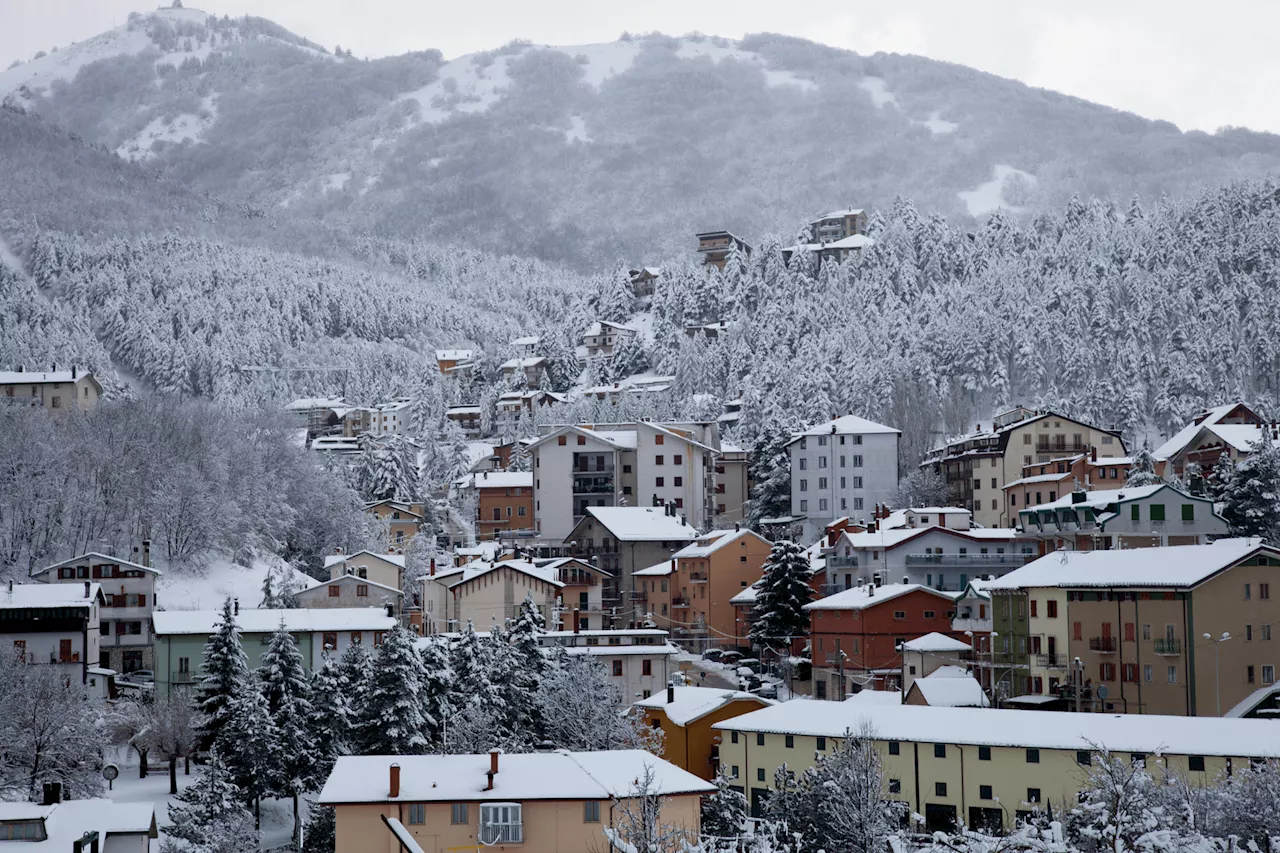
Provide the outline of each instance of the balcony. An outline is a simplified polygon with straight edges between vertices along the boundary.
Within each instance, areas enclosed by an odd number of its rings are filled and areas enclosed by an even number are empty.
[[[859,561],[856,555],[843,556],[831,555],[826,557],[826,565],[829,570],[837,570],[859,568]]]
[[[573,481],[573,494],[612,494],[614,490],[613,477],[575,477]]]
[[[850,585],[839,583],[824,583],[819,586],[819,594],[824,597],[841,593],[853,587]]]
[[[1089,647],[1091,651],[1102,653],[1115,653],[1117,650],[1117,641],[1115,637],[1092,637],[1089,641]]]
[[[688,599],[682,596],[676,596],[672,598],[671,603],[672,608],[688,608],[690,605]]]
[[[1154,650],[1156,655],[1163,655],[1176,656],[1181,654],[1181,641],[1176,639],[1157,639],[1154,644]]]
[[[1065,669],[1067,666],[1067,656],[1062,654],[1054,653],[1056,654],[1035,654],[1036,664],[1039,668],[1049,669]]]
[[[947,566],[967,567],[1006,566],[1019,567],[1037,558],[1034,554],[910,554],[905,557],[906,565]]]
[[[689,576],[689,580],[694,583],[708,583],[708,576],[706,572],[699,571],[697,572],[690,572]]]
[[[191,671],[181,670],[179,671],[171,671],[170,684],[174,685],[185,684],[193,684],[197,682],[197,674]]]

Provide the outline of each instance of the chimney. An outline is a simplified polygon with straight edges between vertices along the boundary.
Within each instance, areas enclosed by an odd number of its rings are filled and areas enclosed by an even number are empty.
[[[47,782],[43,784],[43,798],[42,805],[48,806],[59,804],[62,800],[62,785],[58,782]]]
[[[667,704],[672,704],[675,700],[675,691],[674,684],[669,684],[667,688]]]
[[[431,557],[429,571],[429,576],[434,577],[436,573],[436,559]]]
[[[573,613],[572,626],[573,624],[573,633],[576,634],[580,633],[580,612],[578,608],[574,608]]]
[[[909,578],[908,576],[903,576],[902,581],[903,584],[906,585],[910,583]]]
[[[874,597],[876,586],[874,582],[870,583],[867,588],[868,590],[868,597]]]
[[[385,604],[386,615],[389,617],[394,617],[394,605],[390,603]]]
[[[145,538],[142,543],[142,565],[149,568],[152,565],[151,560],[151,540]]]
[[[341,555],[343,552],[341,546],[335,546],[333,550],[333,555]]]
[[[238,598],[234,598],[233,601],[233,614],[238,616],[239,614],[240,606]]]
[[[486,791],[493,790],[494,784],[494,777],[499,773],[499,758],[500,750],[496,749],[490,749],[490,769],[486,775],[487,777]]]
[[[71,377],[73,381],[77,379],[77,367],[73,364],[71,368]]]
[[[735,533],[740,532],[741,528],[739,523],[735,522],[734,529]]]
[[[1097,450],[1096,446],[1091,448],[1091,461],[1096,464],[1097,461]]]
[[[389,779],[389,796],[392,798],[398,798],[400,794],[401,768],[398,763],[392,763],[390,766]]]
[[[91,585],[90,581],[84,581],[84,598],[86,599],[90,598],[91,589]]]

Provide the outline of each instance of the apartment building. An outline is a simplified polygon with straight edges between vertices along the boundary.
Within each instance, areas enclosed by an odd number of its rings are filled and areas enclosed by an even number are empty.
[[[440,374],[447,376],[468,374],[473,368],[477,357],[475,351],[468,349],[456,349],[436,349],[435,354]]]
[[[1023,479],[1025,466],[1049,463],[1060,458],[1085,454],[1098,460],[1126,457],[1127,453],[1119,431],[1097,427],[1052,411],[1037,412],[1021,407],[1016,407],[996,416],[986,429],[979,423],[972,433],[951,440],[931,451],[921,465],[932,469],[946,480],[949,504],[972,509],[975,524],[985,527],[1012,527],[1019,509],[1008,505],[1004,489],[1007,484]]]
[[[497,411],[501,413],[517,415],[522,411],[532,414],[536,409],[566,403],[569,399],[567,395],[535,388],[534,390],[504,392],[499,396],[496,406]]]
[[[0,650],[23,656],[28,664],[57,666],[69,677],[88,685],[90,670],[99,668],[101,610],[105,602],[100,583],[86,580],[71,584],[15,584],[12,580],[0,589]]]
[[[888,502],[897,489],[899,477],[899,430],[852,415],[845,415],[796,434],[788,444],[791,466],[791,515],[805,520],[803,536],[806,542],[817,540],[826,524],[839,517],[856,518],[863,514],[869,514],[873,506]]]
[[[592,507],[672,507],[694,527],[711,528],[717,505],[717,476],[714,466],[720,454],[719,430],[716,422],[664,423],[642,421],[634,423],[563,425],[544,427],[539,437],[524,449],[532,458],[535,530],[542,547],[559,549]],[[637,569],[658,562],[659,557],[636,565]]]
[[[695,237],[698,241],[697,251],[701,255],[703,265],[708,265],[723,269],[731,252],[735,251],[740,254],[748,256],[753,252],[753,248],[743,240],[730,232],[721,230],[698,233]]]
[[[1009,483],[1004,487],[1007,505],[1014,511],[1044,503],[1051,503],[1074,490],[1082,489],[1086,491],[1116,489],[1125,485],[1132,462],[1132,457],[1117,457],[1097,459],[1095,453],[1091,452],[1023,466],[1022,478]]]
[[[1270,598],[1271,584],[1280,578],[1280,551],[1247,539],[1226,539],[1211,544],[1125,550],[1056,552],[990,583],[999,658],[1010,661],[1007,671],[997,670],[1006,695],[1016,704],[1056,705],[1083,710],[1188,716],[1218,716],[1261,687],[1276,683],[1277,655],[1271,641],[1272,627],[1280,613],[1280,600]]]
[[[330,580],[349,574],[359,578],[373,580],[380,584],[402,590],[405,567],[405,557],[403,553],[394,549],[386,553],[377,553],[367,550],[362,550],[349,555],[335,548],[335,553],[325,557],[324,568],[328,571]]]
[[[582,339],[588,360],[603,357],[610,357],[620,342],[624,340],[633,341],[637,339],[639,333],[635,328],[622,324],[602,320],[593,323],[583,332]]]
[[[533,531],[534,519],[533,472],[482,471],[469,474],[454,481],[454,488],[462,495],[474,494],[476,501],[475,532],[478,539],[497,539],[504,534],[516,531]]]
[[[397,398],[388,402],[378,404],[368,408],[369,417],[367,432],[375,436],[408,435],[412,429],[412,414],[413,400],[409,398]]]
[[[749,645],[746,636],[735,633],[736,615],[732,599],[760,578],[773,543],[749,529],[710,531],[673,555],[673,570],[669,578],[671,616],[665,619],[674,634],[690,640],[695,647]],[[645,597],[646,582],[636,592]],[[645,581],[657,579],[646,575]]]
[[[282,624],[294,636],[308,673],[320,664],[325,653],[338,658],[352,645],[378,646],[398,620],[383,607],[267,609],[241,610],[236,602],[234,616],[250,669],[258,668],[272,636]],[[222,621],[222,609],[214,610],[163,610],[155,612],[156,643],[155,688],[158,695],[168,695],[173,689],[194,687],[203,675],[203,649],[210,637],[216,633]]]
[[[1220,775],[1280,756],[1272,722],[1266,720],[1159,717],[877,704],[853,702],[791,702],[730,718],[713,726],[721,732],[720,759],[758,815],[772,788],[776,769],[785,763],[790,772],[802,772],[840,745],[849,732],[864,732],[881,753],[886,798],[906,804],[911,814],[923,815],[925,831],[950,831],[961,819],[969,828],[1000,832],[1012,829],[1016,820],[1047,809],[1059,815],[1075,805],[1100,744],[1124,759],[1142,760],[1158,780],[1175,776],[1197,786],[1213,784]]]
[[[558,570],[526,560],[509,559],[489,562],[478,560],[456,568],[430,573],[423,580],[423,603],[424,633],[459,632],[469,621],[478,629],[486,630],[494,624],[503,625],[509,620],[515,619],[526,597],[532,597],[546,624],[551,624],[565,585],[559,578]],[[428,620],[435,622],[428,627]]]
[[[446,409],[445,414],[446,419],[454,423],[467,437],[477,438],[481,435],[483,422],[482,408],[477,405],[455,405]]]
[[[560,590],[560,603],[563,621],[567,618],[563,612],[571,611],[577,620],[576,625],[581,629],[604,626],[607,617],[612,615],[604,610],[604,589],[612,577],[590,561],[572,557],[547,559],[533,559],[533,563],[544,571],[554,572],[555,578],[564,585]],[[548,627],[554,630],[564,626],[548,623]]]
[[[517,358],[531,358],[539,355],[541,347],[541,340],[540,336],[522,336],[511,341],[510,344]]]
[[[539,643],[548,648],[559,648],[569,655],[587,655],[596,659],[605,669],[618,691],[620,705],[628,706],[638,699],[647,698],[665,689],[678,668],[675,657],[680,651],[668,641],[668,631],[641,628],[592,630],[580,627],[574,630],[551,631],[540,636]]]
[[[675,614],[672,606],[674,597],[673,578],[675,574],[675,559],[672,557],[652,566],[632,572],[634,590],[632,597],[638,619],[669,630],[675,626]],[[735,631],[735,636],[746,636],[739,633]],[[755,589],[749,585],[748,590]]]
[[[866,530],[847,529],[841,532],[834,545],[826,550],[827,579],[821,593],[830,594],[850,588],[859,582],[881,584],[903,582],[956,592],[963,590],[973,578],[1007,573],[1039,557],[1040,547],[1036,540],[1013,529],[1003,528],[956,529],[931,523],[926,526],[883,528],[886,520],[871,523]],[[916,520],[940,518],[925,510],[916,516]]]
[[[421,503],[408,503],[391,500],[381,500],[365,506],[365,512],[378,518],[387,525],[389,542],[399,549],[404,547],[420,530],[424,518],[425,508]]]
[[[99,636],[98,655],[91,663],[121,673],[154,668],[154,638],[152,614],[157,603],[156,586],[162,572],[150,566],[150,541],[143,542],[141,564],[96,552],[92,552],[43,568],[31,576],[42,583],[81,586],[87,579],[100,584],[103,598],[98,615]]]
[[[1245,403],[1236,402],[1208,409],[1154,450],[1153,455],[1163,466],[1162,473],[1167,477],[1184,475],[1188,464],[1196,463],[1204,474],[1210,473],[1224,453],[1236,463],[1250,454],[1257,443],[1267,440],[1280,444],[1280,431],[1276,424],[1266,422]]]
[[[715,469],[716,477],[714,489],[715,515],[722,523],[739,523],[745,521],[745,504],[749,498],[750,492],[749,464],[750,456],[747,450],[735,444],[721,441],[720,454],[715,461]],[[718,423],[725,422],[718,418]]]
[[[1228,535],[1228,525],[1216,511],[1212,500],[1204,496],[1192,495],[1169,484],[1161,484],[1093,491],[1074,491],[1050,503],[1031,506],[1018,511],[1019,522],[1023,532],[1040,540],[1050,549],[1095,550],[1122,548],[1142,548],[1172,545],[1207,544],[1214,539]]]
[[[866,584],[813,601],[803,607],[811,617],[810,640],[812,649],[814,698],[819,699],[840,699],[861,689],[899,690],[903,664],[901,647],[907,640],[932,633],[952,635],[951,621],[954,609],[954,595],[917,584]]]
[[[500,367],[504,380],[509,382],[522,374],[525,385],[537,388],[549,367],[549,361],[546,357],[534,355],[525,357],[519,357],[503,362]]]
[[[390,607],[394,616],[401,616],[404,594],[398,589],[350,574],[326,581],[319,581],[294,594],[298,607],[308,609],[314,608],[329,609],[339,608]]]
[[[643,710],[646,724],[663,732],[661,757],[672,764],[709,781],[715,780],[719,768],[719,749],[720,733],[712,728],[715,724],[739,715],[774,705],[773,701],[745,692],[720,688],[670,685],[664,690],[633,704]]]
[[[103,392],[102,386],[92,374],[74,366],[67,370],[59,371],[55,364],[48,372],[26,371],[22,365],[15,371],[0,371],[0,395],[11,400],[23,401],[48,409],[57,410],[74,408],[85,411],[93,410]]]
[[[438,851],[524,848],[535,851],[590,851],[610,846],[603,829],[618,825],[617,803],[637,794],[637,779],[652,778],[650,793],[660,798],[659,822],[686,830],[690,844],[696,842],[700,829],[700,797],[716,790],[714,785],[642,750],[620,750],[578,753],[565,751],[506,754],[497,749],[482,755],[340,756],[317,801],[335,810],[336,853],[393,853],[406,850]]]

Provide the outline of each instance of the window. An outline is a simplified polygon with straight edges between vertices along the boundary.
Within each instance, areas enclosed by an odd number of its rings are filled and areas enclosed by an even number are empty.
[[[652,660],[647,658],[642,660],[642,675],[647,676],[652,676]]]
[[[976,491],[981,489],[981,481],[978,479],[974,479],[973,484],[973,489]]]
[[[1143,681],[1146,683],[1153,683],[1153,665],[1147,664],[1143,666]]]
[[[739,742],[739,731],[731,731],[731,743],[736,744]]]
[[[456,803],[451,805],[451,823],[455,825],[464,825],[468,823],[468,804],[464,803]]]
[[[1247,683],[1251,684],[1255,684],[1255,669],[1253,665],[1249,665],[1246,667],[1247,675]]]
[[[731,778],[737,779],[740,775],[740,769],[738,765],[732,765],[731,770]]]
[[[1244,587],[1244,600],[1251,600],[1251,584],[1245,582]]]
[[[1259,598],[1263,600],[1269,600],[1269,583],[1259,583]]]
[[[1037,803],[1041,802],[1041,792],[1039,788],[1028,788],[1026,801],[1029,803]]]
[[[600,805],[599,801],[586,801],[584,804],[584,810],[583,823],[600,823]]]
[[[890,794],[897,794],[901,792],[901,779],[888,779],[888,789]]]
[[[1037,617],[1038,602],[1033,598],[1030,602],[1030,616],[1033,618]]]
[[[1194,772],[1205,772],[1205,760],[1203,756],[1193,755],[1188,757],[1188,770]]]
[[[337,632],[326,632],[322,634],[322,643],[324,648],[329,649],[336,649],[337,645]]]
[[[1182,521],[1195,521],[1195,508],[1193,504],[1183,504],[1181,508]]]
[[[922,613],[925,619],[934,619],[936,616],[936,611],[932,610],[926,610]]]
[[[756,746],[765,746],[765,740],[764,733],[758,732],[756,735]]]
[[[1087,750],[1078,750],[1076,753],[1076,759],[1078,765],[1085,766],[1091,766],[1091,752]]]
[[[1082,622],[1073,622],[1073,640],[1082,640]]]
[[[1260,640],[1265,641],[1269,641],[1271,638],[1271,624],[1263,624],[1259,626],[1259,632]],[[1260,591],[1262,586],[1266,585],[1260,585]]]
[[[358,597],[368,597],[368,584],[358,584],[356,588],[356,592]]]
[[[353,631],[350,635],[350,640],[351,644],[356,645],[362,644],[362,632],[357,631]]]
[[[338,584],[332,584],[328,586],[328,597],[339,597],[340,593],[340,588]]]
[[[655,487],[660,488],[664,486],[664,477],[655,477]]]
[[[993,798],[992,786],[988,785],[980,785],[979,795],[981,800],[992,800]]]
[[[665,436],[662,434],[656,434],[654,437],[654,441],[655,445],[663,445],[665,441]]]
[[[906,620],[906,612],[900,610],[894,612],[894,620]]]
[[[826,737],[816,737],[816,749],[819,751],[826,751]]]
[[[991,761],[991,748],[988,746],[980,746],[978,756],[980,761]]]
[[[1099,680],[1104,681],[1115,681],[1115,664],[1105,662],[1100,664],[1099,669]]]
[[[619,677],[623,675],[623,666],[621,660],[614,660],[612,663],[612,676]]]
[[[1036,764],[1040,763],[1040,756],[1039,749],[1029,748],[1026,751],[1026,763],[1032,763]]]
[[[1131,663],[1124,663],[1122,670],[1122,680],[1127,683],[1137,683],[1137,664]]]
[[[934,754],[935,758],[946,758],[946,744],[934,744]]]
[[[818,457],[818,466],[821,470],[827,468],[827,457],[824,455]]]
[[[785,737],[785,748],[791,749],[794,748],[794,736],[788,733]]]
[[[1032,444],[1032,437],[1030,433],[1023,433],[1023,444],[1028,445]]]
[[[1047,601],[1047,616],[1050,618],[1056,618],[1058,614],[1058,610],[1057,601],[1053,599]]]
[[[1250,642],[1253,638],[1252,633],[1252,624],[1246,624],[1245,629],[1245,638],[1246,642]]]
[[[1136,627],[1134,623],[1125,622],[1124,625],[1124,642],[1134,642],[1136,634]]]
[[[425,804],[418,803],[409,805],[408,824],[425,824]]]
[[[991,478],[991,488],[993,489],[997,489],[998,487],[997,482],[997,478],[992,477],[994,478]]]
[[[1167,666],[1167,683],[1172,684],[1177,684],[1177,666]]]
[[[1140,506],[1137,504],[1133,504],[1131,507],[1131,522],[1140,522]]]
[[[862,455],[853,455],[852,458],[852,463],[851,463],[853,467],[863,467],[863,459]]]
[[[1265,684],[1271,684],[1275,682],[1274,673],[1274,665],[1263,665],[1261,668],[1262,682]]]
[[[1165,521],[1165,508],[1163,504],[1154,504],[1150,506],[1150,519],[1152,522]]]
[[[1144,641],[1151,640],[1152,637],[1151,632],[1151,624],[1142,624],[1142,638]]]
[[[655,455],[655,465],[664,465],[664,455]]]
[[[818,489],[822,490],[826,490],[828,487],[828,479],[825,477],[818,477]]]
[[[766,781],[764,768],[757,768],[757,780],[761,782]]]
[[[900,743],[892,741],[888,743],[888,753],[891,755],[900,755]]]
[[[935,795],[938,797],[947,797],[947,783],[943,782],[935,782]]]
[[[673,464],[678,465],[682,464],[682,455],[676,453],[673,457]]]
[[[517,803],[494,803],[492,804],[481,804],[480,839],[482,844],[491,845],[499,843],[523,843],[522,822],[522,806]]]
[[[673,486],[678,488],[683,486],[683,478],[679,476],[673,478]]]
[[[800,510],[802,513],[808,511],[807,500],[800,500]]]
[[[52,396],[52,408],[56,409],[61,408],[61,400],[60,396]]]
[[[802,478],[799,482],[799,488],[801,492],[806,492],[808,487],[807,484],[807,479]]]

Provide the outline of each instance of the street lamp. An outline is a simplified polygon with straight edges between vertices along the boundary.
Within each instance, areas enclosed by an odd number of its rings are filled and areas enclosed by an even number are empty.
[[[1214,644],[1215,652],[1215,688],[1216,708],[1217,716],[1221,718],[1220,680],[1219,682],[1219,650],[1221,643],[1230,640],[1232,636],[1227,632],[1223,632],[1220,638],[1214,638],[1211,634],[1207,633],[1203,634],[1204,639],[1208,640]]]

